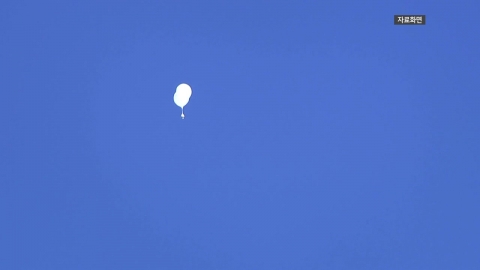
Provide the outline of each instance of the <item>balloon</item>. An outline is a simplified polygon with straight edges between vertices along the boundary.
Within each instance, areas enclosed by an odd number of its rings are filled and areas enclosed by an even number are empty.
[[[190,97],[191,97],[192,91],[189,85],[183,83],[178,86],[177,85],[176,91],[174,95],[174,102],[175,102],[177,106],[181,107],[182,111],[181,117],[184,119],[184,115],[183,110],[184,106],[186,106],[189,101]]]

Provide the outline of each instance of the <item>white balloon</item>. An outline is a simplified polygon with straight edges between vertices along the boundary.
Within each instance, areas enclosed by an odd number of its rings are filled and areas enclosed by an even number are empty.
[[[174,95],[174,101],[178,107],[183,107],[189,102],[189,98],[184,95],[183,95],[180,93],[176,92]]]
[[[184,116],[183,109],[187,104],[192,94],[192,91],[189,85],[182,83],[176,89],[176,91],[174,95],[174,101],[176,104],[178,106],[182,108],[182,112],[181,116],[183,120]]]
[[[178,86],[177,87],[176,92],[186,96],[186,97],[190,98],[192,91],[189,85],[184,83],[183,83]]]

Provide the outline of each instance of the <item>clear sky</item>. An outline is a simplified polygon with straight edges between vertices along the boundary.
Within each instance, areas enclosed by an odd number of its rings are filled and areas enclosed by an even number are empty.
[[[0,3],[0,238],[0,269],[356,269],[480,269],[480,78],[479,1],[262,1],[258,0],[228,1],[15,1]],[[193,92],[183,120],[172,98],[178,84],[189,83]],[[394,14],[426,14],[425,26],[393,26]]]

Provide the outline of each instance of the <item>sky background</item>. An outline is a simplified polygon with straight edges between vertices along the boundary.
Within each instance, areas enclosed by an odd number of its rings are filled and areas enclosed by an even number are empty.
[[[0,8],[0,269],[382,269],[480,269],[480,117],[480,45],[478,19],[479,1],[250,1],[84,1],[2,1]],[[181,120],[181,111],[172,100],[178,84],[187,82],[194,91]],[[427,17],[425,26],[393,26],[394,14],[423,14]]]

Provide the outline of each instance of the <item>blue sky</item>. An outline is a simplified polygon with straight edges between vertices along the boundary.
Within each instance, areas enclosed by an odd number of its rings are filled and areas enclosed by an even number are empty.
[[[0,269],[478,269],[480,265],[480,198],[480,145],[480,108],[480,44],[477,17],[480,7],[477,1],[241,1],[82,1],[5,1],[0,4],[0,84],[1,158],[0,169]],[[183,119],[172,97],[179,83],[188,83],[194,90]],[[393,26],[394,14],[425,14],[428,22],[423,26]]]

